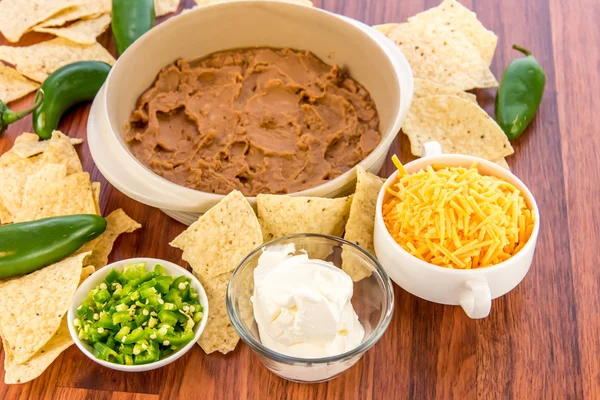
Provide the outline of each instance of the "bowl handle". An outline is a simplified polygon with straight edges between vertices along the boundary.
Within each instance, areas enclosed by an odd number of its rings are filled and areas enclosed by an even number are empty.
[[[430,141],[432,142],[427,142],[423,144],[422,153],[422,157],[438,156],[443,154],[442,151],[440,144],[436,141]]]
[[[489,315],[491,307],[491,293],[487,282],[483,280],[470,280],[465,282],[465,288],[462,293],[459,301],[461,306],[465,312],[470,318],[475,319],[485,318]]]

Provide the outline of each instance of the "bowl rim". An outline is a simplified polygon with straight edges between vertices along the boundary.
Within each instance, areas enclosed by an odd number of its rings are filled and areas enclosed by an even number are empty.
[[[204,308],[202,321],[197,326],[194,338],[185,346],[167,357],[151,363],[138,365],[123,365],[98,359],[94,357],[90,350],[88,345],[79,338],[72,322],[76,318],[75,311],[79,306],[72,302],[67,314],[67,322],[69,331],[72,339],[79,349],[89,358],[93,361],[105,367],[115,370],[126,372],[141,372],[163,367],[177,360],[189,351],[198,340],[202,334],[206,326],[209,314],[209,304],[207,295],[205,289],[196,277],[186,269],[174,263],[161,259],[145,257],[137,257],[117,261],[107,265],[97,270],[80,285],[75,293],[74,298],[82,292],[88,293],[113,269],[122,269],[126,264],[143,262],[159,264],[164,267],[172,268],[180,274],[192,279],[191,281],[199,296],[199,300]]]
[[[390,78],[394,80],[397,88],[398,109],[389,128],[384,132],[380,131],[382,138],[375,148],[363,159],[351,168],[330,181],[299,191],[286,194],[296,196],[308,196],[315,195],[313,191],[333,192],[339,186],[339,182],[343,182],[354,173],[357,166],[367,167],[375,162],[377,153],[383,148],[388,148],[399,133],[401,124],[407,115],[402,116],[402,104],[407,103],[407,113],[413,98],[414,86],[414,79],[411,67],[401,51],[384,37],[367,25],[359,21],[325,10],[300,4],[277,1],[247,0],[243,2],[232,2],[218,3],[191,9],[165,21],[144,34],[125,51],[124,57],[159,37],[161,32],[186,18],[193,18],[195,14],[199,14],[210,9],[249,6],[289,8],[288,12],[292,13],[296,10],[302,10],[315,15],[321,15],[341,21],[347,29],[352,30],[369,39],[373,46],[386,55],[391,68],[397,73]],[[111,85],[111,79],[120,65],[124,63],[120,58],[110,71],[105,83],[105,89],[101,99],[107,118],[109,130],[121,148],[128,156],[130,160],[138,164],[145,173],[152,175],[166,185],[165,189],[171,189],[180,191],[184,194],[192,196],[203,195],[209,201],[217,202],[226,196],[226,194],[209,193],[184,186],[171,181],[155,173],[137,159],[122,140],[122,128],[118,128],[108,114],[108,92]],[[410,84],[405,88],[401,86],[401,76],[403,72]],[[244,196],[251,201],[255,201],[256,196]],[[358,22],[360,26],[352,22]]]
[[[241,261],[234,271],[227,287],[226,302],[227,311],[233,327],[245,343],[253,350],[263,356],[281,363],[290,364],[325,364],[347,360],[364,353],[377,343],[387,329],[391,321],[395,306],[395,297],[392,283],[388,275],[377,259],[367,251],[355,244],[340,237],[325,234],[307,233],[300,233],[274,239],[255,248]],[[387,308],[380,324],[376,329],[372,336],[353,349],[337,355],[318,358],[302,358],[285,355],[269,349],[249,334],[242,324],[235,310],[231,296],[231,283],[234,277],[249,259],[266,247],[285,240],[297,239],[300,238],[322,238],[335,241],[343,245],[348,245],[364,255],[373,264],[383,283],[385,296],[389,300],[385,303]]]
[[[395,181],[399,171],[393,172],[386,180],[379,193],[376,208],[375,225],[381,227],[387,246],[409,257],[412,262],[407,268],[426,268],[432,271],[444,272],[456,275],[461,275],[468,274],[472,276],[484,275],[490,272],[510,267],[517,256],[525,254],[533,250],[536,245],[541,223],[539,209],[535,198],[528,186],[517,177],[513,172],[502,167],[488,160],[474,156],[459,154],[453,154],[449,153],[422,157],[407,163],[404,167],[411,167],[411,164],[424,163],[423,167],[435,163],[444,163],[438,160],[447,158],[460,159],[458,162],[463,162],[477,163],[477,165],[483,165],[495,172],[492,174],[485,174],[509,182],[501,175],[505,175],[516,182],[519,190],[526,194],[531,200],[532,211],[535,218],[534,223],[534,228],[531,235],[521,250],[510,258],[500,263],[487,267],[472,269],[466,269],[448,268],[440,266],[421,260],[407,251],[394,240],[384,223],[382,208],[387,186]]]

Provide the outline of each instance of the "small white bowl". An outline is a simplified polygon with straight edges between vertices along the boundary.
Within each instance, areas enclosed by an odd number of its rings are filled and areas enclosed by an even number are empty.
[[[540,216],[538,207],[531,192],[522,181],[509,171],[492,162],[472,156],[453,154],[442,154],[440,145],[436,142],[429,142],[424,144],[424,157],[416,160],[405,165],[406,172],[412,173],[424,168],[428,165],[437,164],[468,167],[476,163],[481,174],[495,176],[513,185],[523,196],[535,219],[533,232],[524,247],[515,255],[506,261],[489,267],[466,270],[444,268],[421,260],[406,251],[392,238],[385,225],[382,214],[382,204],[390,196],[384,187],[396,182],[397,171],[390,176],[378,196],[374,234],[374,246],[378,259],[392,280],[409,293],[429,301],[449,305],[460,305],[471,319],[484,318],[490,314],[491,300],[504,295],[516,287],[526,275],[532,263],[540,227]]]
[[[76,293],[67,315],[69,331],[73,340],[79,349],[89,358],[95,362],[105,367],[116,370],[126,372],[140,372],[147,371],[159,368],[169,364],[178,359],[191,349],[200,337],[206,325],[209,311],[209,306],[207,296],[203,287],[197,279],[187,270],[173,263],[159,259],[149,258],[133,258],[119,261],[104,267],[97,271],[85,280]],[[191,285],[195,289],[199,296],[199,301],[205,311],[201,322],[194,327],[195,335],[194,339],[188,343],[185,347],[163,359],[152,363],[140,365],[124,365],[113,363],[98,359],[92,353],[92,347],[83,342],[78,336],[76,331],[73,325],[73,321],[76,317],[77,306],[79,307],[92,289],[99,285],[112,269],[122,272],[126,264],[146,262],[146,271],[152,270],[159,263],[167,272],[170,276],[179,276],[184,275],[191,279]]]
[[[198,191],[173,183],[154,173],[132,155],[122,137],[122,133],[139,96],[151,85],[160,69],[181,57],[190,60],[197,59],[217,51],[235,48],[263,46],[279,48],[285,47],[311,51],[327,63],[340,65],[368,90],[376,105],[380,119],[381,142],[359,165],[373,173],[378,173],[409,109],[413,95],[413,76],[408,62],[397,46],[380,33],[360,22],[316,8],[282,2],[257,1],[223,3],[198,8],[174,17],[154,28],[140,38],[118,59],[101,90],[95,98],[88,121],[88,140],[91,154],[99,170],[110,183],[130,198],[147,205],[161,209],[174,218],[189,225],[225,196]],[[351,191],[356,178],[356,170],[352,169],[326,183],[294,194],[304,196],[335,197]],[[246,197],[251,204],[255,205],[255,197]]]

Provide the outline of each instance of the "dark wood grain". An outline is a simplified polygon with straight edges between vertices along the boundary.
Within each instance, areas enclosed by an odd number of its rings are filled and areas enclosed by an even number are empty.
[[[197,347],[176,362],[160,370],[137,374],[119,373],[97,366],[72,346],[41,377],[25,385],[9,386],[0,383],[0,399],[54,398],[59,399],[104,399],[123,400],[215,398],[238,399],[353,399],[510,398],[521,399],[600,399],[600,269],[598,263],[600,236],[600,120],[598,116],[600,83],[599,8],[597,0],[466,0],[461,2],[477,12],[481,21],[500,36],[492,69],[497,77],[516,54],[509,48],[514,42],[530,47],[547,72],[547,87],[540,111],[528,133],[515,144],[516,154],[508,160],[514,172],[533,190],[540,207],[542,226],[533,267],[521,285],[504,297],[494,301],[490,318],[477,321],[468,319],[461,309],[422,301],[395,286],[396,311],[388,330],[379,343],[355,366],[337,380],[317,385],[297,385],[283,380],[266,371],[243,343],[232,355],[206,355]],[[107,183],[94,165],[85,142],[79,151],[85,170],[104,185],[100,203],[105,214],[119,207],[143,224],[145,230],[119,238],[109,260],[141,256],[162,258],[184,265],[179,252],[166,244],[185,228],[158,211],[130,200]],[[437,0],[398,1],[394,0],[322,0],[315,5],[371,24],[403,21],[409,16],[437,4]],[[85,138],[89,105],[82,105],[68,114],[59,127],[70,136]],[[31,130],[30,118],[12,125],[0,141],[0,154],[10,148],[17,134]],[[400,155],[403,161],[411,160],[408,141],[402,135],[390,150]],[[477,91],[479,103],[492,114],[495,90]],[[43,40],[46,36],[27,34],[19,44],[26,45]],[[115,51],[109,32],[100,37],[101,44]],[[32,100],[32,95],[11,105],[19,110],[26,107]],[[388,162],[380,173],[385,177],[394,170]],[[193,0],[184,0],[181,9],[193,6]]]

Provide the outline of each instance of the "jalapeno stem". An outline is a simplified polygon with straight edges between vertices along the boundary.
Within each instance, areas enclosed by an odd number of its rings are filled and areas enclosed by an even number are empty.
[[[512,47],[513,49],[521,52],[527,56],[531,56],[532,55],[531,51],[528,50],[523,47],[522,47],[518,45],[513,45]]]
[[[42,103],[44,98],[44,92],[40,89],[37,94],[33,105],[28,109],[16,112],[8,110],[2,114],[2,122],[7,125],[13,123],[29,114],[39,107]]]

